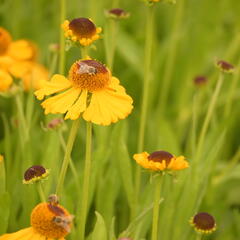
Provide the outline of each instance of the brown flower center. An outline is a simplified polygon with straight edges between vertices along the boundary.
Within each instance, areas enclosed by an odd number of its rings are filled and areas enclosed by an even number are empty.
[[[196,228],[202,230],[210,230],[214,229],[215,225],[215,221],[213,217],[209,214],[204,212],[200,213],[198,213],[198,214],[194,216],[193,223],[194,223]]]
[[[72,81],[74,86],[82,89],[86,89],[91,92],[103,89],[109,84],[110,80],[110,73],[106,67],[101,63],[94,60],[82,60],[75,62],[70,69],[69,74],[69,80],[71,80]]]
[[[235,67],[231,64],[223,60],[219,60],[217,63],[218,66],[224,71],[232,71],[234,68]]]
[[[71,226],[72,222],[72,218],[70,214],[68,213],[66,209],[59,205],[52,205],[48,203],[41,203],[34,208],[31,215],[31,224],[34,229],[40,234],[46,237],[47,238],[52,238],[56,239],[63,238],[69,233]]]
[[[27,181],[28,181],[36,177],[40,177],[44,174],[46,173],[46,169],[43,167],[39,165],[35,165],[31,167],[25,171],[24,176],[24,180]]]
[[[164,151],[158,151],[151,153],[148,157],[148,159],[151,161],[158,162],[162,163],[165,159],[166,162],[166,166],[167,165],[169,164],[171,160],[174,156],[168,152]]]
[[[80,38],[90,38],[96,34],[96,27],[92,21],[87,18],[76,18],[78,19],[73,19],[69,24],[69,29],[72,30],[73,34]]]
[[[126,14],[126,13],[123,9],[119,8],[115,8],[110,10],[109,9],[109,13],[113,14],[119,17],[121,17],[121,16]]]

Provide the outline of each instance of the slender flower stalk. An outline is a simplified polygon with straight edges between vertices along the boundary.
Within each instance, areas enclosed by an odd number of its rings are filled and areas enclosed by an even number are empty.
[[[145,131],[147,112],[148,100],[149,92],[149,88],[151,72],[151,66],[152,50],[154,34],[154,20],[155,6],[153,5],[148,7],[147,12],[146,36],[145,49],[145,55],[144,72],[143,93],[142,103],[141,108],[140,122],[139,131],[138,152],[142,152],[143,150],[144,145]],[[141,170],[140,166],[137,166],[136,177],[135,183],[136,185],[135,190],[136,188],[135,199],[136,197],[136,202],[135,206],[137,206],[139,192],[140,188],[141,174]]]
[[[16,102],[17,109],[18,111],[18,115],[20,123],[20,126],[22,130],[24,142],[26,142],[29,138],[29,134],[27,125],[26,120],[24,114],[23,104],[22,99],[20,95],[20,93],[17,93],[15,98]]]
[[[56,190],[56,195],[58,195],[58,197],[61,193],[64,182],[64,181],[69,164],[71,158],[71,154],[74,142],[76,138],[80,120],[78,119],[72,123],[72,128],[71,128],[67,144],[64,158],[62,166]]]
[[[114,62],[114,58],[116,49],[116,38],[118,31],[118,27],[119,22],[114,19],[109,19],[107,27],[108,31],[108,36],[105,41],[105,45],[107,61],[107,64],[110,70],[112,71]]]
[[[159,216],[159,208],[160,198],[162,182],[162,174],[160,175],[156,176],[155,188],[154,199],[153,213],[152,228],[152,233],[151,240],[157,240],[158,238],[158,234]]]
[[[37,188],[39,195],[40,198],[42,202],[45,202],[46,200],[43,188],[41,181],[37,181],[39,182],[36,182]]]
[[[60,30],[60,48],[59,65],[59,72],[60,74],[64,74],[65,58],[65,40],[63,31]],[[62,24],[64,22],[66,14],[66,4],[65,0],[60,0],[60,24]]]
[[[69,165],[73,175],[76,186],[78,190],[80,189],[80,185],[78,179],[78,174],[75,166],[71,157],[70,156],[70,160]],[[66,144],[61,130],[59,130],[58,133],[61,144],[64,151],[66,151]]]
[[[87,123],[86,142],[85,164],[84,170],[83,187],[82,196],[82,200],[80,208],[79,228],[79,240],[84,240],[85,238],[85,229],[87,216],[88,206],[89,187],[90,183],[91,163],[91,157],[92,137],[92,123],[88,122]]]
[[[206,135],[207,130],[212,116],[214,111],[217,99],[219,95],[220,91],[223,81],[224,77],[223,73],[220,73],[219,78],[216,85],[215,89],[210,102],[207,112],[200,134],[197,146],[196,155],[196,162],[199,160],[201,152]]]

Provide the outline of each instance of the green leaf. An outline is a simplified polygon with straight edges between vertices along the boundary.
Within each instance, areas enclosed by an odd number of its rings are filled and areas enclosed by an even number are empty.
[[[100,239],[102,240],[106,240],[108,239],[107,235],[107,231],[104,219],[103,218],[98,212],[95,212],[95,213],[97,217],[97,221],[95,225],[94,229],[89,239],[92,240]]]
[[[8,221],[10,213],[10,196],[8,192],[6,192],[0,195],[0,209],[1,207],[0,216],[0,235],[7,232],[6,231],[8,226]]]

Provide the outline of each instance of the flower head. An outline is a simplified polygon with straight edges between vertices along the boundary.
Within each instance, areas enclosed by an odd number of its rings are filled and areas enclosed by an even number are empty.
[[[42,88],[35,92],[35,94],[40,101],[46,96],[58,93],[60,93],[47,99],[41,105],[45,110],[45,114],[52,113],[66,113],[65,118],[74,120],[80,117],[80,114],[87,121],[102,125],[108,125],[126,117],[131,113],[133,107],[132,104],[132,98],[126,94],[125,89],[119,84],[119,80],[111,75],[111,72],[101,63],[95,60],[86,60],[79,60],[72,65],[69,72],[68,79],[61,75],[55,74],[49,82],[45,82],[45,84]]]
[[[224,73],[233,73],[234,71],[234,66],[231,64],[223,60],[218,60],[216,64],[217,68],[219,68],[220,71]]]
[[[4,161],[4,159],[3,155],[0,154],[0,163]]]
[[[66,235],[70,232],[73,218],[65,208],[58,204],[46,203],[40,203],[32,210],[31,217],[31,227],[27,228],[11,234],[6,234],[0,237],[0,240],[28,239],[32,239],[45,240],[45,239],[52,240],[56,239],[63,240]]]
[[[214,217],[209,214],[205,212],[203,212],[196,214],[192,219],[191,217],[190,223],[194,228],[197,232],[204,234],[208,234],[214,232],[216,229],[216,223]]]
[[[38,165],[34,165],[26,170],[24,174],[24,178],[23,183],[26,184],[30,184],[40,180],[44,179],[49,176],[49,171],[42,166]]]
[[[107,11],[105,11],[105,15],[110,18],[117,19],[124,19],[129,17],[130,16],[129,12],[125,11],[124,9],[118,8],[115,8],[111,9]]]
[[[189,164],[188,163],[183,156],[176,157],[171,154],[171,153],[164,151],[157,151],[150,154],[146,152],[141,153],[137,154],[134,154],[133,158],[138,164],[147,169],[149,169],[153,171],[174,170],[172,171],[181,170],[187,168],[188,168]]]
[[[207,77],[200,75],[198,77],[197,75],[194,79],[194,83],[195,85],[200,87],[201,86],[207,85],[206,84],[208,80]]]
[[[5,54],[12,40],[11,36],[7,30],[1,27],[0,28],[0,55],[1,55]]]
[[[66,38],[71,40],[74,42],[78,42],[83,46],[87,46],[89,45],[96,40],[100,38],[100,34],[102,30],[101,28],[95,26],[95,25],[90,19],[86,18],[76,18],[71,21],[65,20],[63,24],[62,25],[65,35]]]

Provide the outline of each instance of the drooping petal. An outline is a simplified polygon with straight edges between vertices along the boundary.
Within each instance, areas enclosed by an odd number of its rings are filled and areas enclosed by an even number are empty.
[[[35,92],[36,97],[40,100],[41,100],[46,96],[62,91],[72,86],[72,84],[68,79],[61,75],[57,74],[55,74],[51,79],[50,81],[47,81],[44,83],[42,88],[36,91]]]
[[[118,84],[118,80],[114,77],[112,83],[110,90],[109,88],[104,90],[93,92],[91,100],[89,106],[83,114],[83,118],[87,121],[94,122],[92,123],[103,125],[108,125],[112,123],[116,122],[120,119],[126,118],[131,112],[133,107],[132,105],[133,99],[128,95],[127,95],[124,88]]]
[[[87,104],[87,96],[88,92],[87,90],[83,90],[81,93],[81,94],[77,101],[69,108],[67,113],[65,117],[65,119],[67,119],[76,120],[80,115],[83,111],[85,111]]]
[[[5,234],[1,236],[0,235],[0,240],[19,240],[24,239],[29,240],[29,236],[32,236],[33,232],[32,227],[28,227],[30,228],[26,228],[16,232],[15,233]]]
[[[42,106],[45,110],[45,114],[52,113],[64,113],[68,111],[68,110],[74,103],[77,99],[81,91],[81,89],[71,88],[66,91],[53,97],[51,97],[46,100],[41,104]]]

